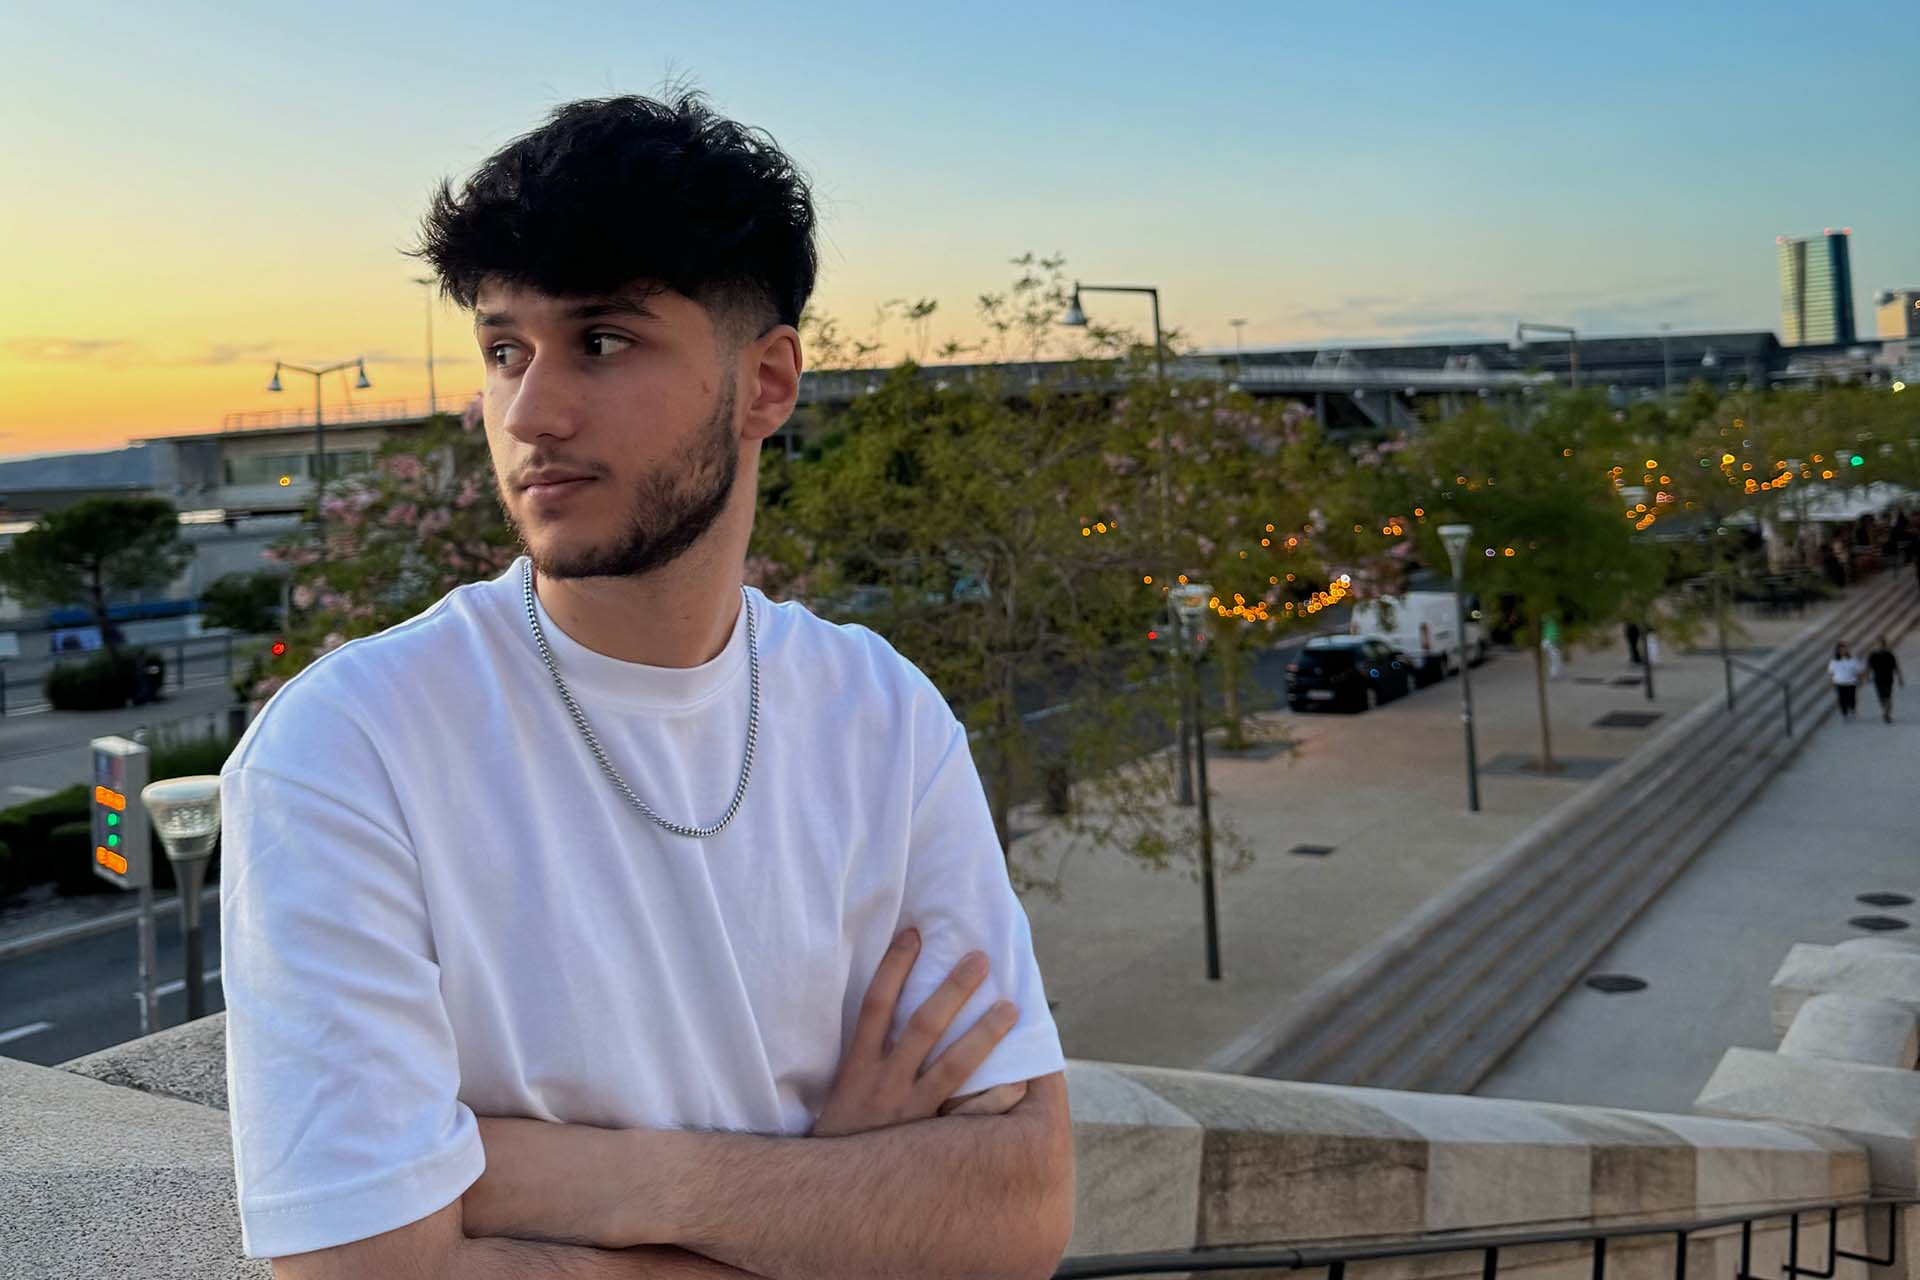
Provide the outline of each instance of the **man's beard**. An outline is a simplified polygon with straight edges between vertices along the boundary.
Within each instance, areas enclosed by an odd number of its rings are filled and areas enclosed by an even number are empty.
[[[719,403],[689,447],[689,456],[679,468],[671,464],[641,479],[635,487],[630,519],[623,534],[613,544],[545,555],[535,549],[509,511],[508,523],[540,575],[555,579],[640,576],[661,568],[681,557],[707,533],[727,507],[738,473],[738,449],[731,430],[735,398],[732,382],[724,378]]]

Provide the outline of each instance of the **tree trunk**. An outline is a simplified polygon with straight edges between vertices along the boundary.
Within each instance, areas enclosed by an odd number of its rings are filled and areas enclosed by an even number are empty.
[[[1552,752],[1546,669],[1546,656],[1543,637],[1537,627],[1533,645],[1536,670],[1536,682],[1541,735],[1541,756],[1539,765],[1541,773],[1553,773],[1558,771]]]
[[[104,645],[111,661],[118,662],[118,646],[112,637],[106,600],[99,567],[95,565],[92,575],[91,592],[94,616]]]
[[[1221,679],[1226,723],[1225,748],[1229,750],[1243,750],[1246,745],[1243,723],[1243,707],[1241,685],[1242,666],[1241,637],[1237,627],[1232,629],[1232,639],[1221,642],[1219,646]]]

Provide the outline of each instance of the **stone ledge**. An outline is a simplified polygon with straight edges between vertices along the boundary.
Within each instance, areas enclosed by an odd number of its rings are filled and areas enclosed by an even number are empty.
[[[1920,1186],[1916,1173],[1916,1145],[1920,1143],[1920,1072],[1827,1059],[1793,1057],[1745,1048],[1728,1049],[1695,1103],[1697,1111],[1731,1117],[1791,1118],[1796,1123],[1825,1128],[1863,1146],[1871,1157],[1873,1190],[1877,1194],[1914,1195]]]
[[[1882,999],[1825,992],[1808,998],[1799,1008],[1780,1045],[1778,1053],[1792,1057],[1826,1059],[1911,1070],[1920,1056],[1920,1016],[1902,1004]]]
[[[61,1069],[111,1084],[189,1102],[223,1111],[228,1107],[225,1080],[225,1016],[222,1012],[63,1063]]]
[[[1806,944],[1793,945],[1770,984],[1772,1026],[1776,1034],[1784,1037],[1801,1005],[1811,996],[1831,993],[1888,1000],[1920,1013],[1920,952],[1852,948],[1845,944],[1835,947]]]

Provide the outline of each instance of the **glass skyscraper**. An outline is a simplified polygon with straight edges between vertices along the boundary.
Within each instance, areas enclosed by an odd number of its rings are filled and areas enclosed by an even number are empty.
[[[1776,237],[1782,310],[1782,344],[1787,346],[1854,343],[1856,337],[1849,254],[1850,228],[1836,231],[1829,228],[1821,238]]]

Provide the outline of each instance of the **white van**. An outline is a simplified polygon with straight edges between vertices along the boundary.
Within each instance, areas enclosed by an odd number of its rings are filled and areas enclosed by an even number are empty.
[[[1354,603],[1348,632],[1357,636],[1375,636],[1415,659],[1419,681],[1429,684],[1458,669],[1463,657],[1476,665],[1485,658],[1486,645],[1479,623],[1479,603],[1470,596],[1467,600],[1466,644],[1463,648],[1457,635],[1456,603],[1453,593],[1427,591]]]

